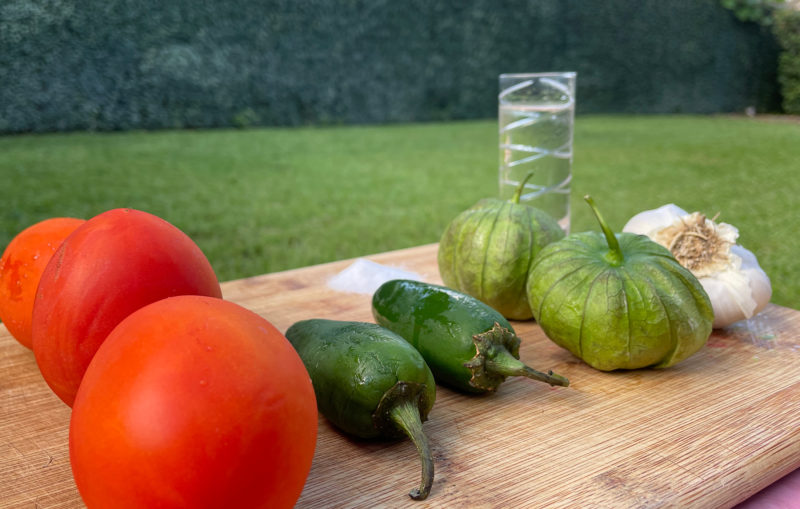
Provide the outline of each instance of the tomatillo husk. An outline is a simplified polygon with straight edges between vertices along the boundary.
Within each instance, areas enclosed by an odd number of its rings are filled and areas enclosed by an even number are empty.
[[[544,248],[536,258],[530,272],[527,286],[528,296],[534,317],[550,339],[598,370],[633,369],[648,367],[665,368],[684,360],[699,350],[706,342],[712,330],[713,312],[710,301],[702,286],[693,274],[678,263],[669,250],[642,235],[623,233],[615,235],[602,219],[591,198],[586,198],[604,232],[585,232],[573,234]]]
[[[564,233],[556,221],[544,211],[519,202],[521,191],[531,173],[520,184],[513,197],[509,201],[492,198],[482,200],[453,219],[446,229],[440,241],[438,255],[438,263],[440,274],[445,285],[474,297],[500,312],[506,319],[526,320],[532,317],[525,286],[531,264],[537,253],[545,246],[564,237]]]

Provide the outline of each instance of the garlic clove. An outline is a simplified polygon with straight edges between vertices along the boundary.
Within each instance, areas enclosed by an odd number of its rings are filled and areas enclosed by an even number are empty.
[[[623,232],[636,233],[651,236],[650,234],[671,225],[682,217],[688,215],[687,212],[673,204],[668,204],[656,209],[644,211],[637,214],[630,219],[623,228]]]
[[[749,318],[757,314],[764,309],[771,299],[772,293],[771,283],[769,278],[765,272],[759,265],[756,256],[750,251],[739,245],[734,245],[731,249],[732,253],[738,256],[742,261],[740,269],[748,278],[752,296],[756,303],[755,309],[751,315],[745,318]]]
[[[737,256],[738,256],[741,261],[741,268],[760,267],[755,256],[752,252],[745,248],[737,244],[731,247],[731,252]]]
[[[748,277],[742,271],[723,271],[711,276],[698,279],[711,300],[714,316],[713,328],[721,328],[737,321],[752,317],[755,311],[757,304],[751,293]]]

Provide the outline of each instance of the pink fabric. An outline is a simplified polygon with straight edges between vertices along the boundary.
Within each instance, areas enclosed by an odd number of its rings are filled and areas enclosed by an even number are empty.
[[[798,469],[757,493],[747,500],[736,506],[735,509],[800,509],[800,469]]]

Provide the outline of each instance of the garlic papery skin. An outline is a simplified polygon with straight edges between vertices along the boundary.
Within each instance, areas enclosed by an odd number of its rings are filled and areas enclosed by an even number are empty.
[[[622,231],[646,235],[651,238],[656,232],[669,226],[682,217],[688,215],[687,212],[673,204],[667,204],[656,209],[644,211],[634,216],[628,221]]]
[[[715,315],[713,328],[722,328],[738,321],[750,318],[761,311],[768,304],[772,294],[771,284],[767,275],[760,267],[754,254],[736,243],[739,231],[730,224],[716,222],[697,212],[690,214],[673,204],[668,204],[659,208],[642,212],[630,219],[623,229],[624,232],[646,235],[671,251],[678,261],[695,275],[710,298]]]

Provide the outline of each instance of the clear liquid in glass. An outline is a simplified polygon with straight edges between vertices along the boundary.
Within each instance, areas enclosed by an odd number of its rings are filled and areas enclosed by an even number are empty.
[[[574,108],[574,100],[565,103],[509,104],[499,104],[500,199],[510,199],[523,179],[532,171],[534,175],[527,181],[519,201],[543,210],[552,216],[568,234],[570,225],[570,193]]]

